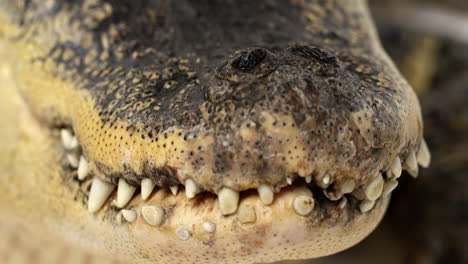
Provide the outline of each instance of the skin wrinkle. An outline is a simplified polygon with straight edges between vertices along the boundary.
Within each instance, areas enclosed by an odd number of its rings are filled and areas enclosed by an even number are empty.
[[[193,179],[202,190],[215,194],[224,186],[243,191],[256,188],[261,184],[272,185],[278,196],[274,209],[263,208],[253,228],[260,228],[262,223],[288,238],[292,233],[285,228],[286,223],[298,221],[295,229],[306,228],[308,232],[285,247],[284,253],[293,247],[304,253],[277,255],[269,250],[279,238],[272,237],[259,247],[266,252],[266,261],[282,258],[301,258],[327,255],[350,246],[360,240],[375,227],[385,210],[389,198],[382,198],[367,216],[357,212],[358,202],[350,197],[347,209],[341,210],[325,197],[337,196],[341,185],[349,179],[356,180],[356,196],[380,172],[387,170],[396,155],[405,158],[420,145],[422,129],[419,105],[413,92],[381,49],[363,2],[357,0],[353,3],[338,1],[266,1],[254,6],[245,1],[223,3],[215,1],[173,3],[168,1],[102,2],[51,1],[50,7],[31,0],[24,6],[19,3],[1,3],[1,31],[8,35],[3,41],[12,55],[6,55],[21,94],[35,118],[47,129],[71,127],[76,134],[93,176],[117,184],[119,177],[137,187],[144,176],[153,179],[160,190],[152,199],[166,199],[164,206],[171,213],[161,231],[148,231],[163,237],[157,241],[163,250],[173,245],[180,251],[191,249],[168,235],[179,224],[193,216],[204,207],[183,198],[183,194],[170,198],[166,188]],[[318,202],[313,217],[296,219],[294,214],[285,222],[274,222],[275,217],[288,207],[290,195],[303,191],[297,186],[292,186],[288,194],[285,190],[287,177],[313,177],[314,197]],[[132,230],[136,236],[129,239],[118,219],[119,213],[111,203],[98,214],[103,223],[95,223],[103,233],[108,226],[116,226],[123,235],[120,241],[134,243],[127,256],[136,256],[138,249],[152,251],[149,240],[137,241],[149,228],[138,222]],[[77,201],[86,206],[90,187],[89,179],[77,187],[74,172],[63,162],[58,170],[64,185],[71,189]],[[336,240],[330,248],[318,248],[307,253],[314,240],[307,240],[305,235],[319,233],[316,239],[330,235]],[[227,228],[228,238],[236,241],[246,233]],[[244,246],[237,243],[222,254],[225,259]],[[326,175],[330,176],[330,187],[318,188]],[[223,219],[228,227],[237,220],[234,215]],[[216,240],[214,247],[222,248],[230,243]],[[142,203],[137,199],[129,204],[139,209]],[[215,209],[200,214],[215,217]],[[109,245],[109,251],[114,252],[120,245]],[[324,231],[322,227],[333,227],[335,231]],[[209,12],[214,5],[219,13]],[[189,226],[195,237],[199,234]],[[252,252],[251,260],[259,257]]]

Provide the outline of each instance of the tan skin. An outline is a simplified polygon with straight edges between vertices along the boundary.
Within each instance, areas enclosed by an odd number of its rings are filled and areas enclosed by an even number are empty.
[[[139,263],[153,262],[168,263],[270,262],[286,259],[305,259],[329,255],[355,245],[374,229],[385,212],[389,199],[382,190],[396,178],[380,174],[392,169],[397,156],[402,167],[416,176],[422,141],[422,120],[416,96],[380,47],[364,1],[279,1],[254,7],[242,2],[232,6],[220,5],[215,9],[222,14],[257,12],[252,21],[234,16],[211,16],[210,5],[184,3],[185,10],[158,0],[142,6],[132,4],[127,8],[102,2],[78,4],[52,1],[49,5],[1,3],[0,28],[5,86],[5,123],[14,124],[3,131],[2,144],[6,150],[2,154],[1,207],[14,212],[14,216],[96,252]],[[137,188],[146,177],[158,186],[145,202],[137,192],[123,207],[137,213],[137,220],[131,223],[123,215],[114,194],[95,210],[89,211],[95,179],[117,185],[120,181]],[[151,226],[143,211],[145,205],[158,205],[164,210],[164,217],[157,227]],[[71,129],[81,145],[72,151],[64,149],[60,136],[61,129]],[[77,154],[87,160],[89,172],[81,180],[68,156]],[[271,205],[256,193],[256,189],[264,184],[275,193]],[[260,14],[283,15],[281,9],[297,13],[282,20]],[[203,224],[209,221],[216,224],[216,232],[207,232]],[[214,35],[202,35],[204,25],[210,25]],[[266,35],[250,33],[249,22]],[[233,211],[228,211],[236,194],[240,196]],[[297,205],[297,197],[307,197],[307,203]],[[234,40],[216,46],[219,41],[234,36]],[[269,31],[268,19],[279,22]],[[141,20],[135,19],[138,10],[145,10]],[[169,188],[179,186],[179,192],[173,196]],[[195,24],[190,19],[192,14],[199,14]],[[193,181],[197,187],[189,188],[187,180]],[[221,198],[228,189],[227,199]]]

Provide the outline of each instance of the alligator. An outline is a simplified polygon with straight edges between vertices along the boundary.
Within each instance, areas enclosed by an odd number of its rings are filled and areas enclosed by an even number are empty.
[[[431,157],[423,135],[423,122],[417,95],[382,48],[365,0],[268,0],[260,2],[207,0],[196,1],[34,0],[13,1],[1,0],[0,5],[0,52],[4,91],[2,144],[0,205],[12,220],[29,223],[45,234],[56,235],[89,251],[134,263],[253,263],[316,258],[333,254],[357,244],[375,229],[386,211],[392,192],[397,186],[403,169],[416,178],[420,167],[428,167]]]

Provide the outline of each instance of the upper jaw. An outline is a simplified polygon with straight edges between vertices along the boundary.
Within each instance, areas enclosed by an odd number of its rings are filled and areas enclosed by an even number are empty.
[[[364,69],[379,70],[383,62],[372,62],[365,56],[345,55],[311,46],[294,46],[275,53],[263,48],[253,48],[237,52],[223,60],[206,81],[203,100],[189,103],[198,105],[190,122],[199,122],[188,128],[185,120],[179,122],[163,114],[160,121],[145,123],[116,120],[109,124],[102,120],[102,109],[98,114],[92,110],[102,108],[98,101],[93,100],[76,106],[73,128],[81,144],[83,156],[89,164],[89,170],[96,176],[116,184],[122,178],[133,185],[139,185],[142,178],[151,178],[157,186],[166,188],[191,181],[195,183],[197,192],[206,191],[217,194],[224,186],[240,192],[266,184],[277,191],[296,178],[304,178],[323,188],[329,196],[340,197],[339,191],[352,180],[356,189],[367,186],[376,176],[388,170],[398,157],[403,162],[420,147],[422,128],[417,100],[406,84],[398,81],[400,77],[394,71],[382,69],[381,73],[371,73]],[[136,116],[136,121],[146,118]],[[194,94],[201,87],[194,87]],[[79,112],[88,114],[80,116]]]

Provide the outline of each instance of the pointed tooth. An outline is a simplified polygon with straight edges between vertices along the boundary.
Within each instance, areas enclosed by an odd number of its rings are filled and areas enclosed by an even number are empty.
[[[306,176],[305,179],[306,183],[308,183],[309,184],[312,180],[312,176],[310,175]]]
[[[79,162],[78,169],[77,173],[79,181],[80,180],[84,180],[88,174],[89,172],[89,166],[88,161],[83,157],[85,156],[81,156]]]
[[[66,155],[67,160],[71,168],[76,169],[78,168],[79,164],[79,160],[76,154],[74,153],[70,153]]]
[[[387,172],[387,177],[390,178],[398,178],[400,177],[402,173],[402,169],[401,162],[400,158],[397,156],[393,161],[390,166],[389,170]]]
[[[185,190],[187,198],[191,199],[192,198],[194,197],[201,191],[197,184],[191,179],[187,179],[185,182]]]
[[[292,177],[286,177],[286,182],[287,180],[288,185],[292,185],[293,181]]]
[[[62,144],[65,146],[68,146],[73,136],[71,131],[68,129],[64,128],[63,130],[62,128],[60,132]]]
[[[265,205],[269,205],[273,202],[274,198],[273,188],[271,186],[264,184],[262,184],[257,188],[260,199]]]
[[[77,138],[73,135],[70,129],[62,129],[61,132],[61,137],[62,143],[65,149],[70,150],[72,150],[78,146],[78,142]]]
[[[136,187],[132,186],[126,182],[123,178],[120,178],[118,183],[117,198],[117,207],[121,208],[125,207],[132,197],[136,189]]]
[[[122,215],[125,220],[130,223],[134,222],[137,218],[137,214],[135,210],[122,210]]]
[[[88,200],[88,211],[92,213],[97,212],[102,206],[106,201],[116,186],[111,183],[106,182],[98,178],[94,178],[92,182],[92,183]]]
[[[232,189],[228,187],[223,187],[218,194],[219,206],[222,214],[224,215],[228,215],[233,213],[237,210],[239,201],[239,192]]]
[[[418,163],[424,168],[425,168],[429,167],[431,159],[431,155],[429,149],[425,140],[423,139],[421,142],[419,149],[416,156]]]
[[[145,221],[150,225],[155,226],[159,226],[163,223],[165,215],[165,212],[163,208],[158,205],[152,205],[150,206],[143,206],[141,210],[142,215]]]
[[[375,201],[368,200],[364,200],[360,202],[359,207],[361,212],[364,213],[369,211],[374,207],[375,203]]]
[[[302,216],[305,216],[311,213],[314,207],[314,198],[308,195],[298,195],[294,200],[293,205],[294,211],[298,214]]]
[[[411,151],[408,157],[406,158],[405,163],[406,166],[409,174],[413,177],[416,178],[418,177],[419,170],[415,153],[414,151]]]
[[[380,174],[372,180],[365,188],[365,195],[368,201],[369,200],[374,201],[378,199],[381,195],[383,190],[384,182],[384,181],[381,175]]]
[[[156,184],[154,181],[154,180],[147,178],[143,178],[141,181],[141,196],[143,200],[146,200],[151,194]]]
[[[382,196],[386,196],[392,192],[398,185],[398,181],[396,180],[391,180],[384,183],[383,191]]]
[[[178,191],[178,185],[174,185],[176,186],[171,186],[169,187],[171,192],[173,195],[177,195]]]

